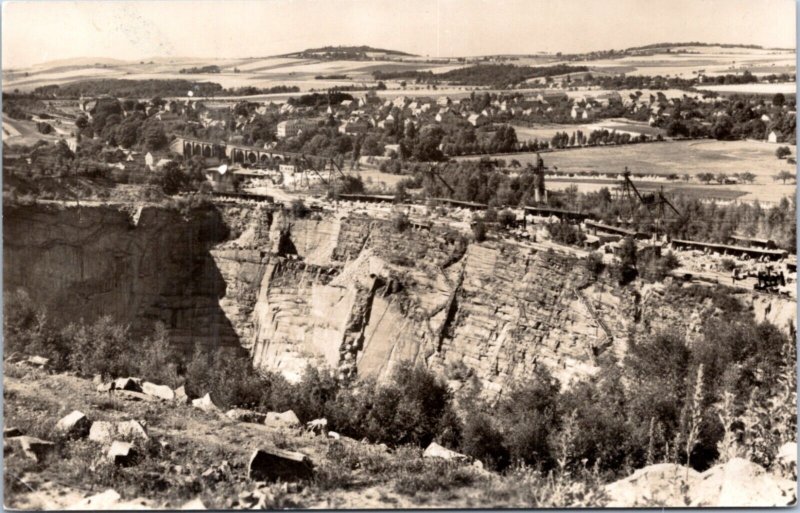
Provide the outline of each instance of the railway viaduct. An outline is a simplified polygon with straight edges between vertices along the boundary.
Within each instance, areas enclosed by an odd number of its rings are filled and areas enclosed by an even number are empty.
[[[304,159],[312,161],[313,157],[306,157],[300,154],[287,152],[279,152],[251,146],[221,142],[205,141],[181,136],[176,138],[170,145],[171,150],[188,158],[195,156],[201,156],[207,158],[227,158],[232,163],[256,165],[267,165],[271,166],[295,162]]]

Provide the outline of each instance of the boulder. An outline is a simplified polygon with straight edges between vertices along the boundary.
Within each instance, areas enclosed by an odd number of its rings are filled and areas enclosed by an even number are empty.
[[[201,398],[196,399],[191,402],[193,406],[207,412],[216,412],[220,410],[213,402],[209,394],[208,393]]]
[[[207,508],[202,501],[198,497],[182,505],[180,509],[183,510],[206,510]]]
[[[22,436],[22,432],[17,428],[15,427],[4,428],[4,438],[11,438],[15,437]]]
[[[770,474],[757,464],[741,458],[734,458],[724,464],[712,467],[702,474],[700,482],[688,492],[692,498],[691,506],[738,507],[779,507],[786,506],[794,502],[796,487],[796,483]]]
[[[103,444],[112,442],[116,434],[116,428],[111,422],[103,421],[96,421],[92,423],[89,433],[89,440]]]
[[[171,401],[175,399],[175,394],[173,390],[169,387],[164,385],[159,385],[152,383],[148,382],[144,382],[142,386],[142,390],[144,394],[151,396],[156,397],[163,400]]]
[[[111,446],[107,454],[107,458],[116,465],[125,466],[132,465],[135,461],[135,451],[131,443],[118,441],[114,441]]]
[[[49,359],[39,356],[31,356],[25,360],[30,365],[35,367],[44,368],[49,363]]]
[[[116,430],[118,435],[127,439],[133,439],[146,440],[149,438],[144,427],[140,422],[134,420],[130,420],[117,423]]]
[[[253,423],[259,424],[264,423],[266,416],[265,414],[250,410],[244,409],[231,409],[224,415],[238,422]]]
[[[741,458],[734,458],[724,464],[714,466],[701,474],[687,467],[667,463],[648,466],[638,470],[628,477],[605,486],[609,501],[605,506],[614,508],[643,506],[656,507],[757,507],[786,506],[795,500],[796,483],[769,474],[759,465]]]
[[[319,418],[321,419],[316,419],[306,423],[306,430],[312,433],[316,434],[320,434],[325,433],[328,423],[327,419],[323,418]]]
[[[189,398],[185,391],[185,387],[182,386],[174,390],[175,397],[175,401],[181,404],[189,404]]]
[[[446,448],[434,442],[432,442],[425,450],[423,453],[423,458],[439,458],[452,461],[463,461],[465,462],[471,460],[468,456]]]
[[[275,427],[296,427],[300,425],[300,421],[296,415],[291,409],[283,413],[271,412],[267,413],[265,421],[265,425]]]
[[[28,436],[18,436],[8,439],[9,446],[15,448],[20,448],[25,456],[33,460],[39,462],[55,448],[55,444],[51,442]]]
[[[143,392],[139,381],[134,378],[129,377],[127,378],[120,378],[116,379],[113,383],[113,390],[124,390],[136,392]]]
[[[251,455],[248,466],[248,479],[255,481],[281,481],[286,482],[309,479],[313,476],[313,464],[307,456],[301,453],[281,450],[274,448],[256,449]]]
[[[91,422],[82,412],[75,410],[58,421],[54,429],[60,433],[65,434],[71,437],[78,438],[85,437],[89,433]]]
[[[605,490],[609,498],[606,507],[667,506],[689,506],[684,502],[681,487],[684,482],[691,487],[699,480],[699,473],[677,464],[663,463],[649,466],[639,469],[630,476],[621,480],[606,485]]]

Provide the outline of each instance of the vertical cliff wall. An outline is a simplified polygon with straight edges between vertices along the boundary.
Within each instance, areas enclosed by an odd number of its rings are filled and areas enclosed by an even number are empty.
[[[81,319],[89,321],[106,314],[131,324],[137,334],[147,333],[156,321],[165,323],[174,342],[184,347],[224,347],[249,352],[256,366],[277,370],[296,380],[308,364],[333,368],[342,377],[387,377],[403,360],[423,364],[447,376],[451,368],[470,368],[490,394],[497,394],[515,380],[527,378],[546,366],[564,383],[594,370],[597,356],[608,350],[622,357],[629,332],[650,333],[667,326],[682,326],[690,339],[705,312],[704,305],[670,308],[662,287],[622,288],[612,282],[592,282],[574,257],[521,244],[492,241],[476,244],[444,227],[397,230],[390,221],[362,216],[327,214],[315,219],[295,219],[269,205],[218,205],[186,214],[153,206],[133,213],[109,206],[81,207],[38,204],[4,209],[4,292],[22,288],[59,324]],[[764,318],[783,320],[793,312],[788,304],[756,299],[754,313]]]
[[[3,265],[5,298],[12,291],[23,288],[36,304],[45,308],[50,319],[58,325],[80,320],[90,322],[103,315],[110,315],[120,322],[130,323],[135,334],[150,332],[157,321],[163,322],[175,342],[189,349],[196,343],[239,349],[239,339],[228,317],[220,307],[220,299],[225,296],[226,284],[209,252],[211,247],[228,237],[228,229],[215,208],[194,211],[188,219],[177,212],[160,208],[146,208],[132,212],[109,206],[65,206],[53,204],[38,204],[29,206],[5,207],[3,226]]]

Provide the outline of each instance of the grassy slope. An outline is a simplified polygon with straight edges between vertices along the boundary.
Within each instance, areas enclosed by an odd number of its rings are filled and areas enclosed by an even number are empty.
[[[420,449],[404,447],[389,453],[383,448],[346,439],[338,442],[293,430],[277,430],[260,425],[240,423],[187,406],[150,402],[132,402],[94,391],[93,382],[67,375],[52,375],[20,365],[5,363],[4,392],[5,427],[19,427],[23,433],[56,442],[57,450],[42,463],[34,463],[15,451],[5,455],[5,505],[17,508],[63,508],[84,497],[113,488],[126,500],[146,498],[155,506],[174,508],[198,496],[210,509],[232,508],[240,492],[255,490],[255,485],[245,479],[248,457],[255,448],[271,445],[308,454],[317,466],[317,479],[297,493],[282,493],[279,486],[273,484],[274,507],[335,508],[488,507],[525,507],[597,502],[594,492],[567,495],[566,483],[542,479],[529,472],[500,476],[468,467],[459,467],[422,459]],[[135,466],[121,470],[101,460],[106,449],[88,440],[70,441],[56,438],[52,428],[59,419],[76,408],[93,420],[121,421],[131,419],[145,421],[151,440],[144,448],[145,457]],[[213,465],[218,465],[226,459],[233,469],[230,478],[215,484],[203,482],[199,475]],[[159,441],[168,441],[169,449],[163,449]],[[183,473],[176,472],[176,465],[185,469]]]

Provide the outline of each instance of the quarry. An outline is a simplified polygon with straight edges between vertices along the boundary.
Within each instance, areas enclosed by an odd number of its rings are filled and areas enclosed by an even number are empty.
[[[443,376],[450,365],[464,365],[475,372],[489,395],[499,394],[508,385],[546,367],[566,385],[574,377],[592,373],[597,357],[608,351],[622,359],[630,334],[678,325],[690,336],[695,322],[707,315],[703,305],[674,305],[664,299],[662,284],[641,284],[623,287],[611,280],[591,277],[570,248],[500,237],[479,244],[445,221],[398,230],[389,219],[357,209],[328,209],[299,218],[281,206],[224,200],[186,215],[160,206],[47,204],[6,207],[4,213],[4,289],[8,292],[22,288],[61,325],[80,318],[88,323],[105,314],[132,326],[134,333],[147,334],[158,321],[166,327],[171,342],[190,353],[196,346],[247,353],[256,367],[278,371],[296,381],[308,364],[335,370],[340,380],[361,377],[386,378],[401,361],[421,364]],[[759,320],[769,320],[788,331],[796,303],[778,296],[739,292]]]

